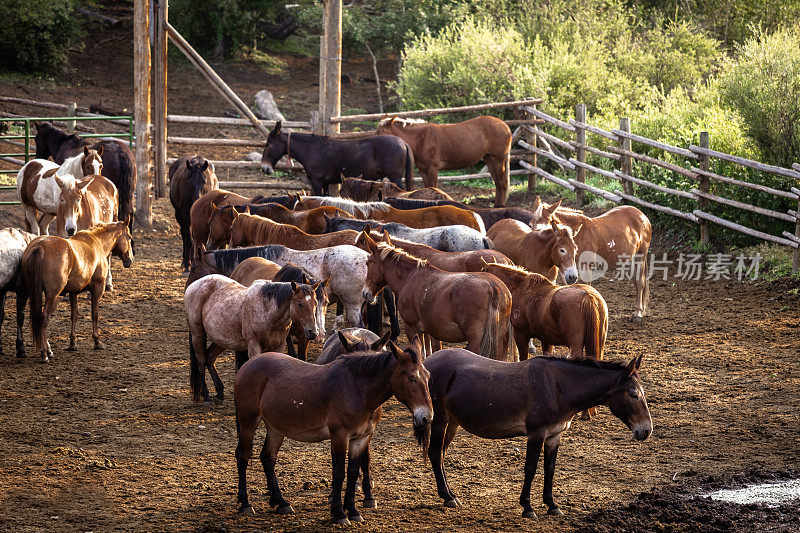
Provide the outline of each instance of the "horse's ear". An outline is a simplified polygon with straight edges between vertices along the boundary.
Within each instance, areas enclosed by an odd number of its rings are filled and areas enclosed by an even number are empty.
[[[550,218],[561,205],[563,199],[559,199],[558,201],[551,205],[547,208],[542,210],[542,213],[543,217]]]
[[[186,165],[187,169],[191,170],[191,159],[187,159],[186,161]]]
[[[83,192],[89,185],[93,180],[93,178],[89,178],[91,179],[84,180],[80,182],[76,182],[76,186],[79,191]]]
[[[349,338],[347,334],[339,330],[337,332],[339,340],[346,353],[350,353],[354,351],[354,345],[353,341]]]
[[[391,331],[387,331],[383,337],[372,343],[370,347],[372,351],[381,351],[388,341],[391,335]]]
[[[410,348],[418,355],[423,354],[423,347],[421,339],[417,333],[411,341]]]
[[[368,228],[365,228],[361,235],[362,235],[364,242],[368,252],[373,253],[377,252],[377,245],[372,239],[369,234]]]
[[[386,124],[387,127],[392,125],[395,121],[397,117],[395,116],[393,117],[391,117],[391,118]]]
[[[291,281],[291,286],[292,290],[296,292],[298,290],[298,286],[296,282],[295,281]]]
[[[57,184],[60,189],[64,189],[66,185],[66,183],[56,172],[57,169],[51,169],[53,170],[49,171],[43,175],[43,179],[49,177],[51,174],[54,178],[55,183]]]
[[[89,148],[88,145],[84,145],[83,150],[84,156],[88,156],[89,152]]]
[[[573,235],[573,238],[577,236],[577,234],[581,231],[583,224],[580,224],[573,232],[572,237]]]
[[[98,143],[99,144],[96,144],[94,148],[99,156],[102,156],[104,148],[103,149],[103,145]]]
[[[204,158],[204,163],[203,163],[201,171],[205,172],[207,169],[209,164],[208,160],[205,160]]]
[[[380,189],[378,189],[378,201],[383,201],[384,199],[383,191]]]
[[[399,348],[393,341],[389,340],[387,344],[391,352],[397,360],[401,360],[404,354]]]
[[[35,121],[33,122],[35,129],[36,127],[37,133],[41,128],[42,126],[40,122],[39,121]]]
[[[248,204],[245,208],[243,213],[249,215],[251,214],[250,207]]]
[[[542,203],[542,201],[539,195],[537,195],[534,201],[533,208],[534,213],[541,205]]]
[[[384,229],[382,236],[382,238],[383,242],[388,243],[386,244],[392,245],[391,239],[389,233],[385,230]]]
[[[553,219],[552,219],[549,220],[551,228],[554,232],[558,232],[558,227],[556,223]]]
[[[643,353],[631,360],[626,367],[625,372],[625,376],[629,377],[639,370],[643,357]]]

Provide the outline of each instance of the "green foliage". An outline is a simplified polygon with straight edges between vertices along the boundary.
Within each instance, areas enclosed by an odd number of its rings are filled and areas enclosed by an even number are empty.
[[[726,104],[740,113],[745,119],[748,131],[759,146],[768,162],[787,167],[800,159],[800,24],[793,30],[782,30],[770,35],[760,33],[738,48],[736,60],[728,62],[720,78],[720,91]]]
[[[55,72],[65,69],[67,59],[66,52],[77,34],[77,25],[73,15],[76,0],[3,0],[3,14],[0,18],[0,55],[3,59],[0,67],[27,72]]]

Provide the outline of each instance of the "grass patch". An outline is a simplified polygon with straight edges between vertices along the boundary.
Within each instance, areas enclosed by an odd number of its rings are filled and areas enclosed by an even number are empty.
[[[305,57],[313,57],[318,55],[318,47],[307,47],[303,39],[291,34],[290,36],[283,40],[273,39],[268,38],[260,41],[260,45],[270,52]]]
[[[283,60],[260,50],[244,49],[237,54],[235,61],[242,62],[246,61],[256,65],[268,74],[272,75],[279,74],[287,68],[287,63]]]

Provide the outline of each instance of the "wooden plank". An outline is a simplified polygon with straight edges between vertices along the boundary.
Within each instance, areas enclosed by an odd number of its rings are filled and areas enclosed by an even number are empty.
[[[697,175],[690,170],[652,157],[615,147],[611,146],[608,150],[623,156],[629,156],[635,159],[658,166],[682,175],[691,179],[697,179]]]
[[[373,122],[382,120],[386,118],[399,117],[409,118],[416,117],[425,117],[446,114],[512,107],[517,107],[541,104],[543,99],[526,99],[517,101],[497,102],[456,107],[438,108],[410,111],[403,111],[391,113],[378,113],[331,117],[331,122],[338,123],[365,122]]]
[[[262,167],[260,161],[227,160],[208,160],[218,169],[222,168],[237,169],[251,169],[258,170]],[[276,169],[285,170],[303,170],[303,167],[299,163],[295,163],[291,166],[282,159],[275,167]],[[177,159],[175,158],[167,158],[167,164],[170,165]]]
[[[796,236],[793,234],[787,231],[782,231],[782,236],[786,238],[795,242],[800,243],[800,237]]]
[[[623,199],[619,196],[616,195],[609,192],[578,181],[575,179],[571,178],[567,180],[571,184],[576,188],[586,190],[609,201],[619,204]]]
[[[562,128],[568,131],[573,132],[577,131],[575,127],[567,123],[549,115],[537,109],[533,108],[529,106],[523,106],[522,109],[535,116],[547,122]]]
[[[707,220],[701,220],[700,225],[700,236],[701,244],[710,244],[710,229]],[[711,190],[707,175],[700,175],[698,179],[700,191],[707,193]],[[700,169],[708,172],[710,164],[710,160],[708,155],[701,155],[699,162]],[[707,131],[702,131],[699,138],[700,146],[704,148],[709,148],[709,135]],[[700,196],[698,202],[700,211],[707,209],[707,198]]]
[[[168,68],[167,53],[168,41],[166,33],[166,26],[168,14],[168,0],[160,0],[155,3],[154,18],[153,24],[155,33],[155,48],[153,52],[154,73],[153,80],[153,103],[154,141],[153,145],[154,151],[154,177],[155,193],[157,198],[163,198],[168,194],[167,183],[167,174],[168,170],[166,166],[167,148],[167,74]]]
[[[796,222],[795,216],[747,204],[708,193],[698,189],[692,189],[691,192],[697,196],[702,198],[733,207],[778,219],[790,222]]]
[[[800,198],[800,189],[799,189],[795,187],[790,187],[790,191],[795,194]]]
[[[520,161],[520,165],[538,176],[542,177],[567,189],[573,191],[575,190],[575,187],[570,183],[547,172],[524,161]]]
[[[622,181],[626,180],[651,189],[657,190],[664,193],[685,198],[692,200],[696,200],[696,197],[692,193],[663,186],[628,175],[616,169],[614,172],[616,178]]]
[[[626,155],[621,158],[620,163],[620,170],[627,176],[633,176],[633,161],[631,157]],[[631,139],[623,137],[619,137],[620,148],[628,151],[632,151]],[[631,180],[625,180],[623,183],[623,189],[626,194],[633,195],[635,194],[633,184]],[[620,118],[620,130],[628,132],[630,131],[630,120],[627,116]]]
[[[619,129],[612,129],[611,132],[617,136],[626,138],[636,142],[660,149],[664,151],[685,157],[697,160],[700,157],[695,153],[689,150],[657,141],[644,137]]]
[[[627,194],[619,190],[615,190],[614,193],[626,200],[651,209],[688,220],[695,223],[699,222],[699,218],[695,215],[691,213],[686,213],[672,208],[651,203],[643,200],[635,196]]]
[[[581,163],[585,163],[586,153],[585,147],[586,145],[586,130],[583,128],[576,128],[576,137],[575,139],[577,147],[576,152],[576,159]],[[586,105],[582,103],[576,105],[576,121],[582,123],[586,123]],[[573,166],[576,171],[576,180],[583,184],[586,180],[586,169],[582,166]],[[579,209],[584,206],[584,189],[579,188],[576,192],[576,204]]]
[[[800,172],[793,170],[762,163],[752,160],[701,147],[700,146],[690,145],[689,149],[694,152],[741,165],[761,171],[800,180]]]
[[[577,121],[578,120],[571,119],[568,123],[575,128],[579,128],[584,129],[589,132],[602,136],[614,141],[619,141],[619,138],[617,136],[610,132],[589,124]]]
[[[152,225],[152,207],[153,201],[152,178],[150,170],[150,135],[151,117],[150,94],[151,54],[149,36],[149,0],[134,0],[133,44],[134,50],[134,106],[136,143],[135,150],[135,156],[137,176],[136,193],[136,218],[139,224],[146,227]]]
[[[613,172],[607,171],[586,163],[583,163],[572,157],[569,161],[575,165],[581,167],[594,173],[612,179],[618,180],[619,178],[615,176]]]
[[[574,145],[575,141],[566,141],[556,136],[547,133],[537,127],[525,125],[523,126],[526,130],[539,136],[561,147],[570,151],[575,152],[576,149]]]
[[[560,157],[550,152],[533,146],[529,144],[523,140],[519,140],[518,144],[527,150],[536,154],[547,158],[553,161],[563,167],[567,168],[571,170],[575,170],[575,166],[567,160]]]
[[[264,141],[243,139],[206,138],[179,137],[175,136],[166,137],[167,142],[175,144],[198,145],[225,146],[234,146],[253,147],[264,148]]]
[[[800,171],[800,163],[793,163],[792,166],[793,169],[797,171]]]
[[[589,145],[586,145],[585,148],[588,152],[598,156],[616,161],[619,161],[623,158],[620,155],[611,153]],[[573,140],[570,140],[569,143],[572,147],[577,147],[577,142]]]
[[[175,115],[171,114],[167,116],[167,123],[195,124],[206,124],[232,126],[243,126],[252,127],[252,123],[248,119],[221,117],[200,116],[186,115]],[[311,125],[308,121],[282,121],[282,127],[302,129],[310,129]],[[273,128],[277,122],[273,120],[260,120],[260,123],[266,128]]]
[[[310,186],[304,184],[286,183],[279,183],[281,184],[262,182],[234,181],[219,181],[219,187],[223,189],[239,188],[256,189],[267,189],[290,190],[311,190]]]
[[[693,214],[698,217],[720,225],[760,239],[773,242],[794,248],[798,248],[798,243],[791,240],[786,239],[752,229],[715,216],[699,210],[695,210]]]
[[[787,198],[794,200],[800,199],[800,195],[790,191],[784,191],[772,188],[759,184],[737,180],[695,167],[692,167],[691,170],[702,176],[706,176],[713,179],[739,186],[747,187],[753,189],[775,196]]]
[[[539,119],[524,118],[526,119],[515,119],[503,120],[508,126],[533,125],[539,125],[544,123],[544,120]]]

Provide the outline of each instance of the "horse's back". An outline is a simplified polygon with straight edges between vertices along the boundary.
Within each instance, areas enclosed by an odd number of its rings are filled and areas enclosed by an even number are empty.
[[[314,363],[318,365],[324,365],[336,360],[341,356],[347,353],[338,336],[338,331],[334,331],[325,341],[320,355]],[[348,335],[366,343],[371,344],[379,340],[378,335],[367,329],[355,327],[339,330]]]
[[[31,233],[25,232],[16,228],[6,228],[0,231],[0,290],[6,287],[18,276],[23,254],[28,245],[36,236]]]

